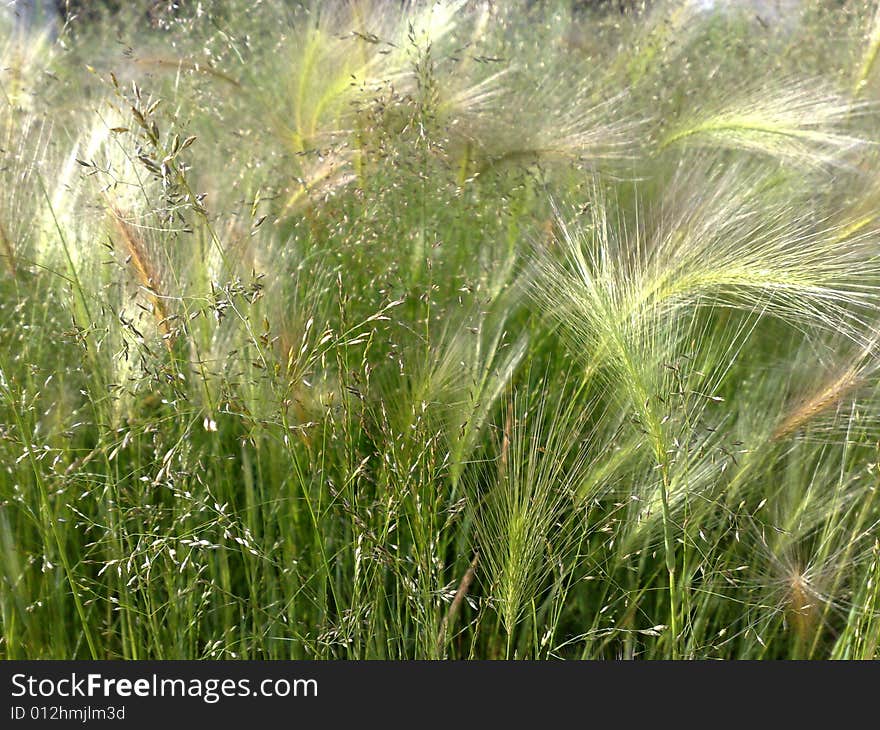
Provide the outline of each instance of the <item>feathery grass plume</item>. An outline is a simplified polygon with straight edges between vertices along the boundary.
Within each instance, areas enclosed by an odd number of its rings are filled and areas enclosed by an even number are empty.
[[[862,318],[875,301],[876,259],[869,236],[844,241],[820,227],[817,232],[806,221],[791,222],[788,208],[775,203],[768,206],[767,178],[735,165],[719,173],[692,166],[676,175],[666,189],[659,225],[633,234],[612,230],[602,201],[593,201],[594,220],[574,231],[562,225],[564,251],[571,264],[567,267],[540,254],[536,296],[558,322],[575,335],[575,341],[587,347],[594,371],[606,360],[619,363],[649,363],[637,379],[634,371],[626,375],[631,401],[638,409],[652,394],[643,383],[658,382],[650,372],[676,360],[674,337],[659,353],[650,351],[665,342],[661,334],[681,312],[718,305],[768,312],[799,327],[814,327],[842,334],[861,345],[866,339]],[[624,366],[618,373],[625,374],[632,369]]]
[[[471,148],[472,165],[478,174],[507,164],[559,163],[574,162],[591,167],[632,157],[641,122],[623,117],[622,109],[626,95],[622,93],[604,100],[596,100],[594,80],[567,79],[564,74],[549,72],[542,67],[540,80],[524,80],[515,72],[504,78],[491,79],[492,83],[501,85],[495,98],[482,100],[486,108],[478,107],[468,113],[454,129],[455,134],[462,135]]]
[[[600,377],[609,395],[617,398],[633,414],[660,472],[659,493],[671,598],[670,635],[677,641],[677,614],[672,530],[676,435],[666,413],[668,396],[675,391],[666,367],[684,353],[691,321],[697,311],[731,305],[749,312],[767,310],[796,325],[843,331],[856,343],[862,338],[857,304],[864,309],[875,300],[871,286],[855,283],[878,263],[865,240],[843,242],[824,231],[814,232],[808,223],[792,222],[785,206],[765,206],[766,178],[752,178],[736,165],[719,174],[702,175],[692,167],[668,187],[668,204],[658,226],[629,232],[624,222],[613,226],[612,211],[597,189],[590,203],[591,217],[573,230],[560,221],[565,262],[556,261],[547,251],[537,252],[533,295],[544,311],[561,325],[585,366],[585,383]],[[675,192],[689,190],[688,199]]]
[[[343,185],[351,180],[350,167],[357,154],[358,108],[381,101],[393,85],[397,94],[404,94],[416,81],[410,71],[410,49],[431,47],[451,33],[465,4],[464,0],[447,0],[435,3],[407,3],[402,8],[372,0],[336,0],[326,3],[316,3],[294,12],[287,23],[289,31],[265,61],[271,69],[270,78],[281,81],[284,91],[280,94],[265,82],[267,68],[258,62],[259,78],[244,78],[241,83],[244,93],[254,97],[266,110],[278,137],[295,156],[296,178],[303,182],[289,194],[285,211],[296,205],[310,188]],[[242,69],[244,74],[252,73],[252,63]]]
[[[316,419],[330,408],[340,386],[333,380],[326,361],[340,342],[339,334],[332,329],[332,305],[336,287],[336,276],[329,262],[322,259],[309,260],[292,241],[274,241],[257,252],[256,270],[260,272],[285,272],[280,276],[271,276],[266,283],[265,322],[275,324],[275,344],[280,369],[279,374],[284,384],[282,406],[291,409],[300,423]],[[348,340],[356,339],[351,332]],[[233,358],[229,367],[235,367]]]
[[[552,260],[546,251],[538,254],[532,292],[539,305],[561,325],[585,370],[581,382],[598,387],[605,397],[625,409],[634,422],[634,430],[641,433],[659,479],[650,481],[659,496],[665,558],[668,577],[670,649],[673,656],[678,656],[680,596],[676,581],[678,559],[675,553],[672,520],[673,459],[675,439],[666,414],[666,400],[674,391],[670,371],[665,365],[675,362],[682,349],[685,319],[664,316],[664,298],[651,291],[656,286],[645,274],[651,274],[638,239],[630,240],[625,231],[614,230],[606,204],[597,189],[590,204],[591,213],[588,223],[581,223],[576,233],[560,221],[567,264]]]
[[[522,35],[518,20],[523,9],[511,7],[495,10],[485,37],[470,40],[475,49],[467,54],[455,53],[456,62],[450,67],[440,66],[439,115],[448,135],[449,151],[467,174],[479,174],[506,164],[557,163],[577,162],[588,167],[631,157],[642,132],[642,118],[624,114],[628,93],[617,84],[603,84],[603,76],[582,59],[561,52],[564,37],[570,33],[574,21],[560,10],[527,35]],[[473,63],[473,54],[480,52],[482,63]]]
[[[129,219],[110,196],[105,195],[105,202],[117,234],[116,239],[122,243],[126,263],[130,265],[140,289],[146,293],[151,306],[151,312],[155,320],[158,332],[166,348],[171,352],[173,335],[169,325],[170,313],[167,304],[167,297],[162,293],[164,283],[160,268],[149,246],[134,223]]]
[[[861,94],[866,87],[880,49],[880,3],[877,3],[860,63],[857,71],[852,89],[853,96],[857,96]]]
[[[772,434],[772,440],[781,440],[793,434],[822,414],[839,407],[845,399],[854,394],[878,368],[877,349],[878,337],[876,336],[857,352],[845,359],[811,390],[792,401]]]
[[[575,523],[578,513],[571,510],[573,497],[592,460],[585,426],[586,414],[575,399],[561,400],[551,407],[541,399],[536,405],[529,404],[525,395],[515,392],[511,397],[510,419],[504,423],[504,454],[500,454],[496,464],[486,464],[489,482],[484,491],[475,485],[469,496],[475,513],[476,547],[480,555],[480,577],[484,582],[507,635],[507,658],[512,658],[511,649],[516,629],[528,609],[539,597],[555,562],[563,560],[578,534]]]
[[[768,231],[768,214],[755,206],[754,182],[737,169],[707,178],[691,168],[666,188],[668,200],[657,224],[632,231],[622,218],[612,223],[613,207],[596,187],[589,206],[589,217],[573,227],[563,222],[558,211],[563,260],[558,260],[546,250],[536,252],[533,295],[545,312],[573,336],[593,374],[610,365],[628,385],[632,402],[638,409],[652,393],[648,383],[659,384],[657,373],[676,360],[676,348],[688,329],[671,325],[681,312],[718,304],[735,305],[752,312],[758,302],[778,296],[780,314],[790,313],[787,298],[793,299],[791,308],[800,311],[813,295],[818,304],[836,297],[862,302],[858,292],[817,291],[821,280],[852,261],[845,273],[864,272],[864,264],[845,246],[839,263],[830,256],[824,238],[819,237],[816,252],[805,246],[810,242],[798,226]],[[679,194],[689,190],[690,200]],[[838,328],[839,316],[834,318],[834,328]],[[793,296],[803,290],[802,300]]]
[[[869,231],[842,238],[843,226],[832,225],[820,212],[815,220],[792,215],[806,201],[796,188],[780,187],[776,176],[738,162],[721,168],[706,164],[680,165],[667,186],[658,225],[641,248],[645,250],[640,296],[658,304],[665,313],[694,306],[731,306],[750,311],[760,309],[800,327],[816,327],[832,333],[842,333],[855,343],[864,344],[872,337],[866,323],[877,300],[878,259],[873,246],[874,235]]]
[[[756,601],[769,609],[765,620],[784,619],[793,633],[796,656],[811,657],[825,637],[826,642],[850,614],[863,614],[866,607],[854,601],[861,570],[870,569],[875,530],[880,522],[877,511],[875,464],[865,464],[858,447],[846,446],[842,449],[823,450],[818,454],[804,454],[802,449],[790,452],[785,461],[779,486],[764,495],[759,521],[752,524],[750,544],[753,554],[761,558],[750,569],[764,572],[763,581],[756,582],[764,594]],[[857,468],[855,473],[840,470],[848,461]]]
[[[816,600],[818,592],[811,583],[809,575],[799,565],[794,565],[788,580],[789,584],[786,600],[789,620],[799,641],[805,641],[815,634],[820,615],[819,608]]]
[[[744,469],[749,450],[766,445],[766,434],[773,424],[769,414],[749,413],[755,416],[741,429],[747,431],[748,440],[733,427],[738,420],[737,408],[754,409],[751,403],[743,404],[737,393],[740,389],[741,363],[756,340],[756,331],[762,324],[761,313],[734,315],[728,312],[697,311],[678,315],[674,324],[683,329],[676,339],[681,344],[668,354],[676,357],[658,365],[666,376],[657,382],[665,389],[657,394],[658,412],[669,446],[667,452],[667,504],[676,524],[694,523],[707,531],[725,517],[719,506],[726,502],[731,482]],[[630,553],[662,538],[663,495],[656,465],[644,462],[633,452],[616,468],[625,478],[618,477],[620,488],[617,498],[629,506],[628,517],[617,532],[620,553]]]
[[[694,146],[740,150],[774,158],[786,163],[809,169],[850,164],[851,152],[865,147],[868,141],[847,131],[854,113],[864,112],[865,106],[837,93],[820,79],[803,80],[788,78],[749,91],[712,109],[696,110],[680,119],[659,140],[659,151],[674,146]]]

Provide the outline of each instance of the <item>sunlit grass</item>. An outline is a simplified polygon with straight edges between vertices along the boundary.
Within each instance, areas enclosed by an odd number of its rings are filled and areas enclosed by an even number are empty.
[[[877,346],[880,274],[877,179],[876,6],[846,1],[837,16],[812,0],[790,22],[674,1],[629,10],[573,9],[567,4],[229,1],[146,19],[132,11],[57,24],[57,37],[28,34],[3,15],[0,72],[0,655],[7,658],[877,658],[880,617]]]

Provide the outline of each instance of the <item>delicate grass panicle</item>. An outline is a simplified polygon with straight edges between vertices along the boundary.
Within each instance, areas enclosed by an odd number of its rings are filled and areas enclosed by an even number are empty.
[[[878,299],[880,283],[876,2],[853,0],[837,9],[809,0],[790,18],[683,0],[643,3],[533,3],[227,0],[155,9],[148,24],[136,8],[91,13],[39,35],[0,10],[0,656],[6,658],[880,658]]]

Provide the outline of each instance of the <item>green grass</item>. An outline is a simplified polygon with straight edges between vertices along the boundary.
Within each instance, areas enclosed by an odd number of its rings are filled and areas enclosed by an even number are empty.
[[[791,23],[770,23],[749,12],[698,13],[686,2],[657,2],[631,13],[569,12],[567,2],[509,9],[462,2],[416,5],[228,0],[205,12],[164,17],[152,27],[134,13],[71,21],[56,40],[25,38],[0,24],[0,657],[19,658],[880,658],[880,389],[880,189],[876,3],[806,1]]]

